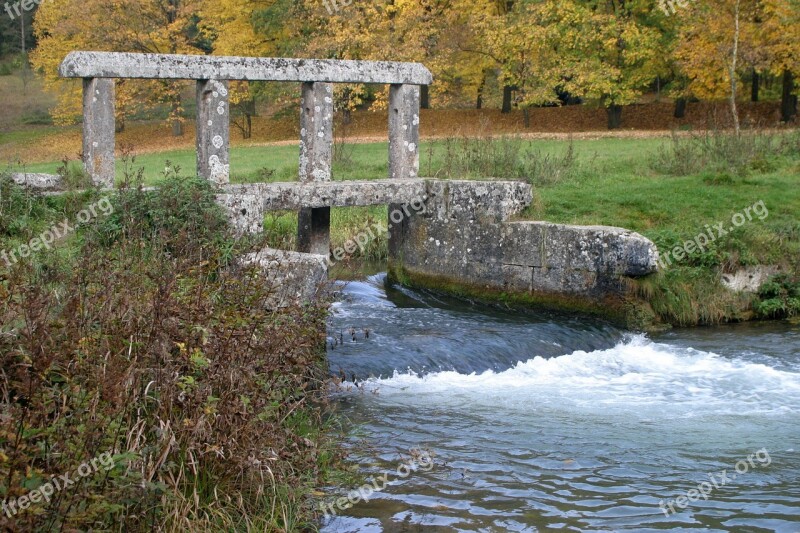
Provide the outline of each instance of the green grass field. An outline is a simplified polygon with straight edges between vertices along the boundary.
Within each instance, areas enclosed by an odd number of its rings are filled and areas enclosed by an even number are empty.
[[[299,146],[291,146],[235,147],[231,150],[231,165],[232,181],[241,183],[257,181],[264,181],[265,169],[272,177],[267,181],[293,181],[297,177]],[[386,143],[349,144],[342,149],[343,157],[334,163],[335,179],[347,180],[384,178],[388,171],[388,147]],[[651,152],[664,143],[664,139],[621,139],[605,138],[594,140],[576,140],[574,146],[578,160],[582,162],[610,163],[624,160],[641,159],[643,154]],[[192,149],[137,155],[132,166],[144,168],[148,184],[156,184],[162,176],[167,161],[187,172],[191,172],[196,166],[195,153]],[[427,177],[432,177],[442,170],[448,155],[446,141],[423,142],[421,144],[421,174]],[[518,141],[523,145],[547,154],[559,154],[566,150],[567,142],[558,140],[543,140],[539,141]],[[61,162],[53,161],[24,165],[24,170],[30,172],[55,173]],[[22,132],[0,135],[0,142],[22,141],[42,135],[40,132]],[[124,161],[117,160],[117,178],[122,179],[124,172]]]

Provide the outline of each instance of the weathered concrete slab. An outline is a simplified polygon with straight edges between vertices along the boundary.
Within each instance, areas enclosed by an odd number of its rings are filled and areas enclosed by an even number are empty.
[[[556,224],[545,222],[514,222],[506,224],[503,243],[507,251],[504,255],[504,262],[545,270],[566,270],[591,272],[601,276],[616,276],[639,277],[656,272],[658,255],[654,243],[637,233],[623,228],[603,226],[580,226]],[[513,246],[522,242],[525,246]]]
[[[59,175],[35,173],[13,173],[10,178],[17,184],[35,191],[50,192],[56,192],[63,191],[65,187],[63,182],[63,178]]]
[[[637,233],[621,228],[594,226],[572,226],[540,222],[514,222],[509,219],[531,202],[531,191],[528,185],[491,182],[439,182],[431,182],[425,210],[420,214],[414,213],[404,222],[398,244],[390,259],[392,273],[415,283],[437,289],[436,284],[464,288],[469,292],[517,295],[535,301],[562,302],[568,298],[582,306],[600,308],[611,300],[618,301],[627,294],[630,286],[625,279],[643,276],[657,271],[657,249],[653,243]]]
[[[326,256],[284,251],[267,248],[256,253],[245,255],[241,260],[241,264],[246,266],[253,265],[259,266],[264,273],[274,292],[270,297],[267,304],[269,308],[276,309],[313,302],[325,291],[327,282],[328,263]]]
[[[430,71],[421,64],[415,63],[274,58],[258,58],[188,55],[175,55],[97,52],[72,52],[66,56],[59,69],[60,76],[70,78],[108,78],[224,80],[311,82],[397,84],[430,85],[433,79]]]

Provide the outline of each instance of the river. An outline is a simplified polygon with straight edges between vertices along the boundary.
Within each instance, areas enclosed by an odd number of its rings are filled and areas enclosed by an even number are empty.
[[[345,380],[332,392],[336,413],[345,420],[351,457],[373,486],[351,493],[352,507],[329,505],[322,532],[467,531],[753,531],[800,533],[800,328],[783,322],[678,330],[652,336],[630,333],[596,319],[554,313],[505,311],[387,285],[383,274],[344,285],[329,325],[329,356],[332,372]],[[330,493],[329,501],[348,495],[349,486]],[[419,456],[433,459],[424,469]]]

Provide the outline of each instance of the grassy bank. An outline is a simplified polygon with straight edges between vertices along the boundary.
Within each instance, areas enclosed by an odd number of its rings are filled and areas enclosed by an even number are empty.
[[[17,531],[89,530],[164,531],[294,531],[314,528],[313,492],[338,474],[339,452],[326,416],[324,335],[326,314],[323,307],[298,307],[272,313],[266,306],[273,287],[260,271],[238,266],[232,259],[264,244],[232,240],[209,185],[198,180],[171,176],[170,185],[151,195],[128,189],[109,199],[94,193],[48,198],[34,198],[4,179],[0,181],[0,249],[6,253],[0,264],[0,498],[4,503],[0,529]],[[26,258],[26,245],[43,249]],[[54,483],[65,475],[75,483]]]
[[[779,317],[799,312],[794,288],[800,267],[800,205],[798,132],[775,134],[751,132],[738,139],[723,133],[700,134],[670,138],[550,140],[459,138],[422,142],[421,173],[430,177],[484,179],[489,176],[505,179],[528,179],[535,186],[535,201],[521,218],[576,224],[619,226],[635,230],[653,240],[662,252],[674,249],[722,221],[729,228],[732,216],[762,201],[769,216],[751,220],[708,246],[704,252],[691,253],[658,275],[639,281],[637,293],[649,302],[654,318],[673,325],[709,324],[758,317]],[[296,180],[298,150],[294,146],[238,147],[232,150],[233,182]],[[336,146],[335,179],[377,179],[387,175],[387,145],[380,143]],[[783,289],[761,295],[769,304],[759,305],[759,299],[723,288],[720,275],[759,265],[778,266],[789,278],[778,280]],[[386,208],[333,210],[333,246],[340,246],[366,226],[386,217]],[[143,167],[149,183],[162,182],[166,167],[194,168],[194,152],[189,150],[138,156],[134,165]],[[269,241],[276,246],[293,247],[296,223],[294,214],[268,214],[266,223]],[[365,253],[367,260],[386,259],[386,242],[372,241]]]

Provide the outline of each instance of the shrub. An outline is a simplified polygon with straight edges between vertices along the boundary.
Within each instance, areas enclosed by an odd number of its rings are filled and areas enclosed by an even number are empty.
[[[168,163],[169,170],[164,181],[157,191],[145,190],[137,178],[131,186],[124,186],[112,200],[113,212],[99,227],[95,235],[107,246],[121,239],[134,239],[162,243],[169,249],[180,246],[187,250],[207,252],[225,246],[227,221],[225,214],[215,200],[216,193],[212,184],[206,180],[195,177],[180,177],[180,168],[174,168]],[[186,247],[187,241],[194,241],[194,246]]]
[[[116,464],[14,517],[0,516],[0,528],[15,530],[103,530],[123,528],[130,531],[159,530],[290,530],[304,528],[313,514],[306,496],[321,480],[338,456],[326,438],[321,419],[325,310],[316,306],[270,311],[265,304],[274,289],[261,271],[236,265],[223,250],[245,246],[232,243],[204,184],[188,179],[165,185],[161,191],[121,190],[113,217],[83,228],[74,260],[44,273],[23,262],[0,272],[0,497],[9,501],[35,490],[52,477],[74,472],[81,463],[108,451]]]
[[[33,235],[41,220],[52,214],[44,201],[15,184],[8,173],[0,173],[0,242],[14,239],[29,240]]]
[[[505,136],[498,138],[485,136],[474,138],[449,138],[445,140],[445,160],[441,172],[450,179],[460,179],[471,178],[486,179],[490,178],[516,180],[526,180],[535,185],[541,186],[557,183],[575,176],[579,168],[573,144],[570,142],[566,151],[560,155],[548,154],[534,148],[518,138]]]
[[[729,182],[731,176],[743,177],[754,171],[762,173],[770,172],[776,170],[775,155],[789,154],[796,149],[796,134],[779,136],[760,130],[745,132],[738,136],[724,131],[714,130],[701,135],[680,135],[673,133],[669,141],[659,147],[651,158],[650,165],[653,170],[661,174],[677,176],[685,176],[704,172],[704,180],[713,184],[723,184]],[[716,180],[712,177],[716,173],[722,177]]]
[[[761,286],[754,304],[754,309],[759,317],[776,319],[789,318],[800,315],[800,280],[793,279],[790,275],[781,274],[773,277]]]

